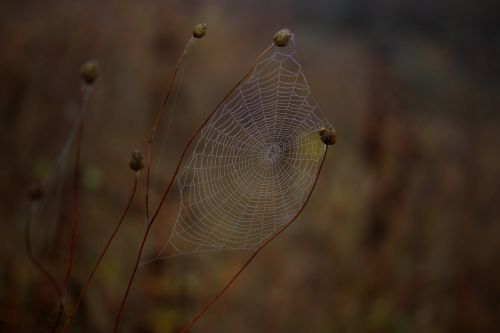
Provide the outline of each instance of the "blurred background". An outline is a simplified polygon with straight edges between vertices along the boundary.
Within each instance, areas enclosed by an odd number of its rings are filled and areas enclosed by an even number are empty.
[[[127,164],[133,149],[145,150],[147,134],[160,107],[172,72],[195,24],[206,21],[209,33],[194,45],[183,74],[169,128],[164,121],[157,141],[152,202],[157,202],[187,139],[234,83],[238,81],[277,30],[287,26],[294,32],[302,64],[314,97],[336,129],[338,140],[328,157],[317,188],[300,219],[259,255],[236,283],[191,332],[500,332],[500,118],[500,18],[495,1],[367,1],[363,0],[307,1],[130,1],[47,1],[2,1],[0,5],[0,144],[3,159],[0,177],[0,332],[47,332],[57,310],[57,298],[51,286],[27,259],[23,236],[26,221],[34,211],[33,240],[35,254],[62,280],[67,252],[69,216],[68,185],[74,150],[62,151],[74,131],[80,87],[79,67],[89,59],[98,59],[102,71],[89,98],[82,150],[81,215],[73,276],[66,302],[68,311],[126,203],[134,177]],[[171,258],[140,269],[124,313],[120,332],[177,332],[239,268],[249,253],[227,252]],[[131,211],[95,278],[70,332],[110,332],[144,231],[144,173]],[[170,232],[179,206],[176,190],[169,197],[146,249],[146,256],[156,253]],[[26,194],[32,181],[49,179],[55,177],[45,194],[42,207],[35,211]]]

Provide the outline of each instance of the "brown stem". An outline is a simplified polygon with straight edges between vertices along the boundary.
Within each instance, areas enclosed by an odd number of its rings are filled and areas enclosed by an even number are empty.
[[[33,253],[32,247],[31,236],[31,224],[33,216],[33,212],[34,208],[32,208],[32,213],[30,217],[26,220],[24,237],[25,239],[25,244],[27,252],[28,257],[30,261],[46,278],[52,286],[56,293],[59,299],[61,299],[63,294],[63,290],[61,285],[57,280],[42,263],[37,259]]]
[[[229,281],[207,304],[179,333],[187,333],[190,328],[208,311],[210,307],[214,305],[239,276],[247,267],[254,259],[260,251],[270,243],[282,233],[298,218],[307,204],[311,196],[316,185],[327,154],[328,146],[324,146],[326,147],[317,173],[313,184],[303,205],[302,206],[292,219],[288,222],[276,233],[259,246],[257,249],[244,264]]]
[[[43,265],[34,255],[32,250],[31,235],[31,220],[28,221],[25,232],[25,240],[28,256],[30,260],[34,265],[49,281],[57,293],[59,301],[59,306],[55,321],[49,332],[55,332],[59,326],[64,310],[64,300],[67,290],[71,274],[76,240],[77,227],[79,218],[79,190],[80,168],[80,164],[81,146],[83,130],[85,106],[90,88],[90,86],[83,85],[81,89],[78,112],[78,119],[77,138],[75,156],[75,162],[73,176],[73,197],[72,220],[70,246],[68,260],[68,264],[64,280],[64,284],[61,285],[57,280]]]
[[[152,145],[155,134],[159,126],[161,120],[166,110],[166,105],[172,91],[177,73],[180,65],[184,57],[187,53],[190,46],[196,40],[193,38],[191,38],[182,54],[177,63],[173,74],[171,79],[169,85],[164,101],[160,110],[157,115],[153,126],[150,132],[148,139],[147,147],[146,168],[146,192],[145,196],[146,206],[146,217],[149,222],[149,189],[151,172],[152,158]]]
[[[160,202],[151,219],[150,222],[152,224],[158,216],[159,212],[163,205],[170,190],[179,170],[183,160],[188,150],[192,143],[214,114],[227,99],[242,82],[251,74],[255,67],[259,59],[272,49],[275,44],[272,44],[264,50],[257,58],[248,71],[233,87],[224,97],[221,101],[211,112],[202,124],[192,136],[186,145],[182,153],[176,168],[172,177],[162,197]]]
[[[63,300],[62,298],[59,304],[58,310],[55,321],[54,322],[50,331],[50,333],[54,333],[56,332],[62,317],[64,311],[64,307]]]
[[[120,218],[107,242],[105,246],[101,252],[92,270],[80,292],[72,311],[66,320],[64,325],[61,331],[61,333],[67,332],[72,320],[76,313],[82,300],[95,273],[98,267],[107,251],[113,240],[120,228],[131,206],[136,192],[137,186],[137,178],[138,174],[135,172],[134,178],[133,187],[125,208]]]
[[[80,190],[79,192],[80,174],[80,167],[81,147],[83,132],[85,106],[90,86],[83,85],[80,97],[79,106],[79,121],[77,131],[77,137],[75,153],[75,158],[73,174],[73,194],[72,220],[68,262],[63,286],[67,290],[70,279],[73,266],[73,262],[76,243],[77,231],[79,220]]]
[[[121,316],[132,285],[134,279],[138,269],[138,267],[142,254],[147,238],[151,229],[151,224],[148,224],[145,231],[139,250],[136,260],[134,268],[130,278],[128,284],[126,291],[121,303],[120,308],[115,321],[115,324],[113,332],[116,333],[118,329]]]
[[[201,125],[191,137],[184,149],[180,157],[176,168],[164,193],[159,204],[150,220],[148,222],[141,244],[134,268],[128,284],[127,289],[121,303],[118,315],[115,322],[114,333],[116,333],[118,328],[121,315],[124,307],[132,284],[135,277],[142,254],[142,252],[150,230],[158,215],[160,210],[165,202],[168,194],[179,171],[183,160],[188,150],[192,143],[214,114],[240,84],[251,74],[260,58],[272,49],[275,44],[272,44],[264,50],[257,58],[248,71],[233,87],[225,96],[218,105],[214,108]]]

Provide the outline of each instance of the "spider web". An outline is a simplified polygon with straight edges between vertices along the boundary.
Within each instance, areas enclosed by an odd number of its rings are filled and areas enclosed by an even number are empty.
[[[171,236],[156,258],[169,257],[165,250],[169,245],[181,254],[228,249],[239,250],[254,250],[283,226],[296,214],[303,204],[316,176],[325,148],[317,133],[320,128],[331,126],[323,117],[312,96],[298,59],[294,41],[292,39],[287,47],[275,47],[257,63],[252,72],[233,92],[213,115],[198,137],[193,150],[177,179],[180,193],[180,208]]]

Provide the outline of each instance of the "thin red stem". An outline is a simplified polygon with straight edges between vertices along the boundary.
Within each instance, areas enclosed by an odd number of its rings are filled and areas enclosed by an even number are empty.
[[[89,87],[83,85],[79,105],[79,121],[77,130],[75,156],[73,175],[73,199],[71,232],[69,248],[68,262],[63,285],[66,290],[68,287],[73,266],[74,255],[76,244],[77,232],[79,221],[80,207],[80,193],[79,189],[80,179],[80,167],[81,149],[84,121],[84,110],[88,93]]]
[[[177,73],[181,63],[191,44],[196,40],[192,38],[188,43],[177,63],[174,72],[170,81],[168,89],[161,108],[157,115],[153,126],[150,132],[148,139],[147,147],[146,168],[146,192],[145,196],[146,206],[146,217],[149,222],[149,190],[151,173],[152,157],[152,145],[154,138],[156,132],[159,126],[161,120],[166,110],[166,105],[172,91]]]
[[[242,82],[251,74],[255,67],[259,59],[267,53],[275,45],[272,44],[264,50],[257,58],[248,71],[233,87],[225,96],[220,102],[211,112],[202,124],[196,131],[192,136],[186,145],[184,149],[178,162],[177,166],[171,179],[163,195],[159,204],[152,217],[150,221],[151,225],[155,221],[163,205],[176,177],[182,163],[183,159],[192,143],[195,139],[212,117],[214,114],[227,99]]]
[[[233,283],[254,259],[260,251],[275,239],[282,233],[297,219],[304,209],[307,204],[309,200],[317,183],[321,170],[323,166],[328,148],[328,146],[326,146],[320,165],[313,184],[303,205],[302,206],[292,219],[288,222],[276,233],[259,246],[257,249],[244,264],[229,281],[207,304],[180,332],[178,333],[187,333],[190,328],[210,309],[229,288]]]
[[[63,299],[61,299],[59,305],[58,311],[54,323],[51,328],[50,333],[54,333],[56,332],[62,317],[64,310],[64,306]]]
[[[140,246],[133,271],[128,283],[126,291],[120,306],[120,308],[115,321],[115,324],[113,332],[116,333],[118,330],[120,319],[127,299],[134,279],[138,269],[138,267],[142,254],[147,238],[151,229],[151,224],[148,224],[147,226],[142,240]]]
[[[62,333],[66,332],[68,330],[72,320],[76,313],[82,300],[95,273],[102,260],[104,257],[114,238],[118,232],[131,206],[136,192],[137,186],[137,173],[135,173],[133,185],[131,193],[124,210],[120,218],[107,242],[105,246],[101,252],[93,268],[84,285],[81,290],[74,307],[72,311],[66,320],[61,332]]]
[[[180,157],[176,168],[164,193],[159,204],[150,220],[148,222],[145,233],[142,240],[138,255],[137,256],[135,265],[132,273],[124,296],[121,303],[118,315],[115,322],[114,333],[116,333],[118,328],[121,315],[124,307],[132,284],[135,277],[142,254],[144,246],[150,231],[151,227],[155,221],[163,205],[177,175],[180,169],[183,160],[188,150],[192,143],[214,114],[233,92],[252,72],[257,64],[258,60],[270,50],[271,50],[274,44],[272,44],[264,50],[257,58],[248,71],[233,87],[224,97],[218,105],[214,108],[201,125],[191,137],[187,143]]]
[[[37,259],[33,253],[32,247],[31,236],[31,222],[32,216],[30,216],[26,222],[25,229],[25,244],[27,252],[28,257],[31,262],[46,278],[52,286],[56,293],[59,299],[61,299],[63,294],[62,286],[60,284],[57,280],[42,263]]]

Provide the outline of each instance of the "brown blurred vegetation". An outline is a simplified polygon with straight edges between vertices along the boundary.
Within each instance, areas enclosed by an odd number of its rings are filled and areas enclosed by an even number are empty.
[[[80,65],[91,57],[99,60],[102,72],[89,101],[82,156],[82,208],[75,267],[67,304],[69,308],[126,202],[133,178],[127,164],[132,149],[145,149],[147,133],[160,106],[170,75],[195,23],[205,21],[210,26],[206,37],[195,45],[184,74],[162,155],[157,157],[153,188],[156,202],[168,179],[187,138],[268,43],[275,31],[285,26],[294,31],[304,70],[316,100],[336,128],[338,141],[328,159],[317,189],[299,221],[259,256],[225,297],[196,326],[192,332],[454,332],[500,332],[500,153],[500,27],[494,1],[251,1],[5,1],[0,3],[0,145],[2,156],[0,215],[0,332],[38,332],[46,325],[58,304],[52,289],[28,261],[22,239],[24,222],[31,212],[25,192],[34,179],[47,177],[71,130],[77,107]],[[248,254],[227,252],[174,258],[145,266],[139,273],[124,314],[121,332],[176,332],[237,270]],[[75,321],[72,332],[105,332],[111,329],[144,227],[143,180],[132,210],[102,266]],[[38,254],[59,277],[66,256],[63,224],[67,202],[58,207],[51,203],[32,230]],[[178,195],[172,193],[146,250],[154,254],[167,238],[178,208]]]

